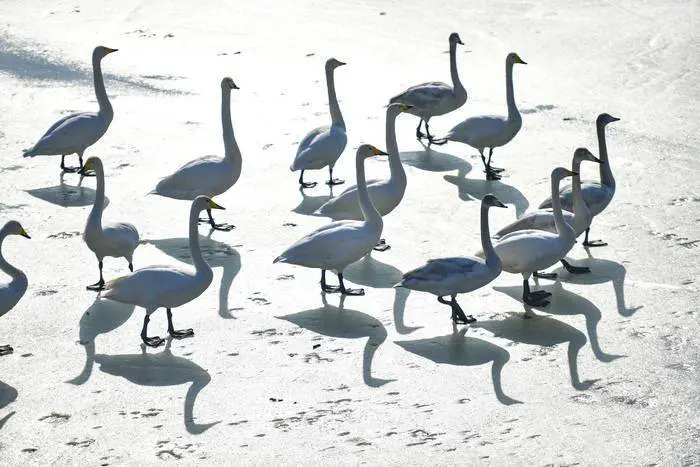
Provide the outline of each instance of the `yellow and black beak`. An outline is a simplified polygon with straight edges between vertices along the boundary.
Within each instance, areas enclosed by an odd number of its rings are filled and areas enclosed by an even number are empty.
[[[388,153],[381,150],[373,146],[371,146],[371,149],[374,155],[388,155]]]
[[[28,234],[24,228],[21,228],[20,235],[28,239],[31,239],[30,235]]]
[[[108,48],[110,47],[105,47],[105,49],[108,54],[111,53],[116,52],[120,49]]]
[[[528,63],[523,60],[517,55],[516,55],[514,64],[515,63],[520,64],[526,64]]]
[[[208,203],[210,209],[216,209],[225,210],[225,208],[219,205],[212,200],[211,199],[207,199],[207,203]]]

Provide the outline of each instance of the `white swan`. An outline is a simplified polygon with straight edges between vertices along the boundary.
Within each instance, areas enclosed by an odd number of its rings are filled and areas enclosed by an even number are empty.
[[[26,292],[28,285],[28,281],[26,275],[20,270],[8,263],[3,256],[1,250],[3,242],[8,235],[20,235],[29,239],[30,237],[18,221],[8,221],[0,231],[0,269],[13,279],[8,283],[0,284],[0,318],[8,312],[16,305]],[[13,348],[9,345],[0,345],[0,356],[9,354],[13,352]]]
[[[549,302],[545,299],[552,294],[544,291],[530,292],[528,280],[532,273],[545,269],[559,261],[565,256],[575,243],[575,235],[573,229],[565,222],[558,198],[556,198],[553,208],[557,233],[553,233],[540,230],[524,230],[511,233],[503,237],[495,243],[494,249],[501,260],[503,270],[515,274],[520,273],[523,277],[523,303],[533,306],[546,306]],[[558,194],[559,184],[562,179],[577,174],[564,168],[560,167],[554,169],[551,174],[551,193]],[[484,250],[475,253],[479,257],[484,257]]]
[[[382,180],[371,180],[366,184],[373,204],[381,216],[386,216],[396,208],[403,198],[407,184],[406,174],[401,162],[396,139],[395,122],[398,115],[411,109],[410,105],[394,103],[387,106],[386,119],[386,140],[387,150],[389,154],[390,178]],[[343,219],[350,220],[363,220],[363,214],[358,201],[358,185],[353,185],[338,196],[328,201],[317,210],[314,214],[327,216],[337,220]],[[380,239],[380,243],[374,250],[385,251],[390,246]]]
[[[451,129],[443,139],[433,141],[437,144],[443,144],[448,141],[454,141],[464,143],[478,150],[484,165],[487,179],[492,180],[500,179],[498,173],[504,170],[491,166],[491,159],[494,147],[503,146],[512,140],[522,127],[522,119],[515,103],[513,84],[513,64],[527,64],[515,53],[509,53],[506,58],[506,93],[508,116],[477,116],[468,118]],[[487,161],[484,157],[484,148],[489,148],[489,156]]]
[[[433,259],[423,266],[405,273],[402,280],[394,287],[403,287],[408,289],[432,293],[437,296],[439,302],[450,306],[452,311],[452,319],[455,324],[467,324],[477,320],[471,315],[466,316],[456,300],[457,294],[470,292],[479,289],[494,280],[500,274],[502,269],[501,262],[492,245],[489,232],[488,211],[490,207],[494,206],[503,208],[507,207],[492,194],[486,194],[482,200],[481,207],[481,238],[482,248],[485,253],[485,259],[473,257],[460,257]],[[451,301],[446,301],[443,297],[447,295],[451,296]]]
[[[552,208],[547,208],[528,212],[515,221],[499,230],[494,236],[497,240],[510,233],[523,230],[532,229],[543,230],[556,233],[555,219]],[[566,223],[573,228],[576,237],[588,229],[592,220],[592,216],[584,201],[581,191],[581,181],[579,175],[574,175],[572,180],[573,204],[573,213],[569,211],[562,211]],[[572,163],[572,172],[579,174],[581,161],[590,161],[598,163],[602,162],[585,148],[577,148],[574,153]],[[579,267],[571,265],[567,260],[561,259],[562,263],[569,273],[578,274],[589,273],[590,269],[586,267]],[[556,273],[546,274],[535,272],[536,277],[556,279]]]
[[[99,108],[98,113],[90,112],[77,113],[69,115],[59,120],[51,126],[33,147],[23,151],[23,157],[32,157],[42,155],[62,155],[60,168],[66,172],[77,172],[82,169],[83,163],[82,157],[85,150],[99,140],[106,132],[110,125],[113,118],[113,110],[106,92],[101,67],[101,60],[107,55],[118,50],[98,45],[93,51],[92,58],[94,88]],[[65,167],[65,155],[77,153],[80,163],[80,167]]]
[[[101,159],[97,157],[91,157],[84,163],[83,172],[93,171],[97,179],[97,186],[95,199],[84,230],[83,238],[88,247],[97,257],[100,276],[99,281],[94,284],[87,286],[88,290],[98,291],[103,289],[105,282],[102,275],[104,257],[124,257],[128,262],[129,270],[133,272],[133,254],[139,243],[139,233],[134,225],[124,222],[103,224],[102,219],[105,200],[105,178],[103,165]]]
[[[204,292],[211,283],[213,275],[212,270],[201,254],[197,224],[199,213],[206,209],[224,209],[206,196],[198,196],[192,203],[189,218],[189,245],[195,269],[172,266],[153,266],[140,269],[128,275],[112,280],[106,284],[102,297],[124,303],[145,307],[146,313],[141,333],[141,338],[145,344],[154,347],[161,345],[165,340],[157,336],[147,337],[147,329],[151,314],[158,308],[165,307],[167,312],[168,332],[174,339],[194,336],[192,329],[178,330],[173,329],[171,309],[192,301]]]
[[[344,295],[364,295],[364,289],[346,289],[343,280],[343,271],[350,264],[369,254],[380,239],[383,226],[383,221],[372,202],[368,192],[365,178],[364,159],[377,155],[387,155],[387,153],[367,144],[363,144],[357,149],[356,160],[356,174],[358,185],[358,193],[359,203],[363,213],[364,221],[345,220],[333,222],[316,230],[302,238],[286,250],[273,261],[294,264],[306,267],[321,269],[321,283],[322,291],[327,293],[340,292]],[[327,286],[325,279],[325,270],[331,270],[337,273],[339,280],[339,287]]]
[[[242,157],[234,136],[230,110],[230,97],[232,89],[239,89],[231,78],[225,77],[221,82],[221,116],[225,154],[224,159],[216,156],[206,156],[195,159],[183,165],[172,174],[162,179],[150,193],[181,200],[193,200],[199,196],[213,197],[224,193],[236,183],[240,176],[242,167]],[[211,209],[207,209],[208,219],[199,219],[200,222],[208,222],[214,230],[231,231],[235,226],[227,224],[216,224],[212,216]]]
[[[456,50],[458,44],[464,45],[457,33],[452,33],[449,37],[449,51],[452,86],[442,82],[427,82],[411,87],[390,99],[390,103],[405,103],[414,107],[408,112],[421,118],[416,131],[417,140],[427,138],[430,145],[434,140],[429,131],[429,120],[434,116],[439,116],[454,111],[466,103],[468,97],[467,92],[460,81],[456,61]],[[421,131],[421,125],[425,121],[426,132],[425,136]]]
[[[615,194],[616,184],[609,164],[605,133],[605,128],[608,124],[620,120],[604,112],[598,116],[596,123],[600,161],[599,173],[600,177],[600,182],[588,180],[582,181],[581,190],[584,201],[593,217],[597,216],[608,206]],[[570,210],[573,204],[573,190],[572,185],[566,185],[558,192],[562,208]],[[608,244],[600,240],[589,241],[590,223],[585,232],[584,247],[594,247],[605,246]],[[539,208],[547,208],[552,206],[552,198],[550,197],[540,204]]]
[[[325,69],[329,107],[331,115],[332,125],[319,127],[309,132],[300,143],[294,161],[290,167],[291,171],[301,170],[299,184],[304,188],[310,188],[316,186],[316,182],[303,182],[304,170],[316,170],[329,166],[329,179],[327,184],[332,186],[344,183],[345,181],[333,178],[333,167],[344,150],[347,142],[345,123],[338,104],[334,81],[334,70],[338,67],[346,64],[332,57],[325,63]]]

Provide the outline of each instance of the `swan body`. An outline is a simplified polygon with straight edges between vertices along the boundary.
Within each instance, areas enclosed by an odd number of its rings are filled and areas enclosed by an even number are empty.
[[[76,172],[82,168],[83,163],[82,158],[85,150],[96,142],[105,134],[113,119],[113,109],[106,93],[101,67],[101,60],[107,55],[118,50],[98,45],[93,51],[92,60],[95,93],[99,106],[99,112],[87,112],[71,114],[55,122],[37,142],[34,146],[22,152],[24,157],[33,157],[43,155],[62,155],[61,168],[66,172]],[[65,156],[74,153],[79,156],[80,167],[74,168],[65,167]]]
[[[0,270],[11,277],[11,282],[0,284],[0,317],[4,316],[8,312],[13,309],[26,292],[28,285],[28,281],[26,276],[22,271],[8,263],[3,256],[1,250],[2,244],[7,236],[12,235],[20,235],[26,238],[31,238],[18,221],[9,221],[0,230]],[[8,354],[13,352],[12,346],[6,345],[0,345],[0,356]]]
[[[303,183],[303,170],[317,170],[328,166],[330,175],[329,185],[344,183],[332,177],[333,167],[346,147],[347,141],[345,124],[339,107],[334,84],[334,70],[338,67],[346,64],[331,57],[325,64],[325,70],[329,104],[332,122],[330,126],[324,126],[316,128],[308,133],[299,144],[295,158],[290,167],[291,171],[301,170],[299,182],[302,187],[307,188],[315,186],[316,182]]]
[[[498,173],[500,169],[493,169],[490,164],[493,148],[503,146],[512,140],[522,128],[522,118],[515,103],[513,84],[513,64],[527,64],[516,53],[510,53],[506,58],[506,96],[508,112],[507,116],[486,115],[470,117],[453,127],[437,144],[442,144],[448,141],[454,141],[466,144],[478,150],[484,164],[488,179],[499,179]],[[490,149],[489,157],[487,162],[483,153],[486,148]]]
[[[408,105],[396,103],[388,106],[386,116],[386,140],[390,166],[390,178],[382,180],[372,180],[367,182],[367,188],[373,204],[381,216],[386,216],[396,208],[403,198],[407,184],[406,175],[401,162],[396,140],[395,123],[397,116],[402,112],[406,112],[412,108]],[[358,185],[353,185],[345,190],[338,196],[328,201],[314,213],[318,215],[328,216],[334,219],[359,220],[364,219],[358,199]]]
[[[407,112],[421,118],[415,134],[419,140],[426,136],[430,144],[432,140],[428,125],[431,117],[443,115],[459,108],[466,103],[468,95],[460,80],[456,63],[456,49],[458,44],[464,45],[457,33],[452,33],[449,37],[449,45],[450,67],[452,82],[452,86],[442,82],[428,82],[413,86],[390,99],[390,103],[403,103],[413,106]],[[421,125],[424,121],[427,135],[421,134]]]
[[[383,220],[370,199],[365,178],[364,165],[364,159],[377,155],[386,155],[388,154],[368,144],[363,144],[358,148],[356,158],[356,172],[358,183],[358,196],[364,219],[363,221],[347,220],[333,222],[314,231],[303,237],[291,246],[275,259],[274,263],[283,262],[322,270],[322,289],[327,292],[334,291],[340,291],[344,294],[353,294],[360,295],[364,293],[361,289],[357,291],[350,291],[345,289],[342,276],[343,270],[350,264],[369,254],[380,239],[383,226]],[[340,286],[337,290],[325,285],[325,270],[331,270],[338,274]]]
[[[201,295],[209,286],[213,277],[212,270],[202,256],[200,246],[197,226],[199,213],[206,209],[224,209],[206,196],[198,196],[192,203],[189,220],[189,245],[195,269],[172,266],[154,266],[140,269],[129,275],[115,279],[107,283],[102,297],[116,301],[140,306],[147,309],[141,336],[144,343],[150,346],[159,346],[165,341],[158,337],[147,337],[147,328],[150,316],[157,308],[166,307],[168,315],[168,332],[175,338],[189,337],[193,335],[192,330],[175,331],[172,326],[171,309],[186,304]]]
[[[102,217],[105,201],[105,178],[103,164],[99,157],[91,157],[85,163],[82,171],[94,171],[97,179],[97,187],[95,199],[84,230],[83,238],[88,247],[97,256],[100,278],[96,284],[88,286],[88,290],[101,290],[105,284],[102,274],[104,257],[123,257],[128,261],[129,269],[133,272],[133,254],[139,243],[139,234],[135,226],[129,223],[102,223]]]
[[[479,289],[494,280],[502,271],[501,261],[493,248],[489,234],[488,215],[488,209],[493,206],[505,208],[506,206],[491,194],[487,194],[482,200],[481,209],[481,240],[485,258],[473,257],[462,257],[444,258],[429,260],[427,264],[404,274],[402,280],[394,287],[403,287],[408,289],[426,292],[436,295],[441,302],[449,304],[452,308],[452,320],[458,324],[466,324],[476,320],[472,317],[466,317],[456,301],[456,295]],[[452,299],[449,303],[440,298],[450,295]]]

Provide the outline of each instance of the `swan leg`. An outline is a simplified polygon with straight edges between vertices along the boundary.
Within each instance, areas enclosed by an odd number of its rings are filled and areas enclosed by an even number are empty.
[[[391,246],[386,243],[385,239],[380,239],[376,246],[373,248],[375,251],[379,251],[382,252],[387,250],[391,248]]]
[[[345,183],[345,181],[340,179],[334,178],[333,177],[333,168],[329,166],[329,179],[326,183],[327,185],[332,186],[339,185]]]
[[[198,221],[200,223],[209,223],[209,224],[213,230],[225,231],[229,231],[234,230],[235,226],[231,224],[222,223],[220,224],[215,223],[211,213],[211,209],[207,209],[208,219],[204,218],[199,218]]]
[[[172,319],[172,313],[170,308],[166,309],[168,324],[168,332],[173,338],[180,339],[189,337],[193,337],[194,335],[193,329],[175,330],[173,326]]]
[[[344,282],[342,273],[338,273],[339,282],[339,286],[341,294],[345,295],[358,296],[362,296],[365,294],[364,289],[360,288],[361,289],[346,289],[344,285]]]
[[[451,300],[452,314],[452,319],[454,324],[468,324],[478,321],[471,315],[466,315],[460,306],[457,302],[455,294],[453,295]]]
[[[486,180],[500,180],[501,176],[496,172],[491,169],[490,164],[492,149],[487,162],[483,152],[483,148],[480,148],[479,151],[484,167],[484,171],[486,175]]]
[[[572,274],[580,274],[591,273],[590,268],[586,267],[573,266],[568,262],[562,258],[561,262],[567,271]]]
[[[14,351],[14,349],[9,345],[0,345],[0,356],[8,355],[13,353]]]
[[[531,306],[541,307],[545,306],[549,304],[549,301],[545,298],[552,295],[548,292],[540,291],[535,292],[531,292],[529,287],[529,283],[527,279],[523,279],[523,296],[522,298],[524,303]]]
[[[148,324],[150,320],[150,314],[148,310],[144,318],[144,321],[141,333],[141,336],[143,343],[150,347],[157,347],[163,344],[164,340],[158,336],[148,337],[147,334],[147,330]]]
[[[74,173],[79,172],[82,167],[82,161],[80,167],[67,167],[65,164],[65,159],[66,155],[64,154],[62,157],[60,167],[61,168],[63,172],[70,173]]]
[[[588,235],[589,237],[590,226],[585,232],[585,236],[583,244],[584,247],[600,247],[609,245],[607,243],[602,241],[603,240],[589,240]]]
[[[104,289],[104,286],[105,282],[103,278],[103,262],[99,260],[98,265],[100,276],[99,281],[86,287],[87,290],[96,291],[100,291]]]
[[[301,173],[299,179],[299,184],[300,184],[302,188],[312,188],[316,186],[318,182],[304,182],[303,180],[304,170],[301,170]]]
[[[424,138],[426,137],[426,135],[422,133],[421,128],[423,121],[423,119],[421,118],[417,127],[416,132],[416,137],[419,141]]]
[[[321,287],[323,292],[326,293],[335,293],[340,292],[340,287],[338,286],[332,286],[327,284],[325,275],[326,271],[322,269],[321,272]]]
[[[493,152],[493,147],[492,147],[490,148],[489,149],[489,157],[487,163],[488,169],[493,172],[498,173],[505,171],[505,169],[503,168],[495,167],[491,165],[491,160]]]
[[[533,276],[542,279],[556,280],[558,274],[554,273],[543,273],[537,271],[533,273]]]
[[[425,120],[426,136],[426,137],[428,141],[428,147],[434,142],[434,138],[430,133],[429,129],[429,125],[428,120]]]

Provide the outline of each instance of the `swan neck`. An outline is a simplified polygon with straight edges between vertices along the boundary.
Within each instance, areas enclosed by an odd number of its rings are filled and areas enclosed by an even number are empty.
[[[207,271],[211,274],[211,269],[208,264],[204,259],[202,255],[199,241],[198,220],[201,209],[198,209],[194,202],[190,211],[189,228],[189,244],[190,252],[197,275],[204,275]]]
[[[381,217],[371,200],[369,195],[366,181],[364,165],[364,157],[361,155],[357,155],[356,160],[356,174],[358,194],[359,203],[365,222],[371,225],[376,226],[381,230],[383,222]]]
[[[551,182],[551,186],[552,206],[555,224],[559,238],[564,238],[569,234],[569,229],[565,221],[563,216],[559,194],[559,185],[561,178],[557,177],[552,177]]]
[[[459,77],[457,65],[456,58],[457,43],[454,42],[450,44],[450,70],[453,87],[455,94],[466,94],[466,91],[461,82]]]
[[[399,113],[396,109],[388,109],[386,117],[386,143],[388,154],[391,178],[393,180],[402,180],[405,184],[406,176],[405,171],[401,162],[396,135],[396,120]]]
[[[489,265],[499,264],[500,260],[493,247],[490,234],[488,215],[490,206],[482,202],[481,209],[481,216],[480,220],[481,226],[481,237],[482,251],[484,251],[486,263]]]
[[[94,164],[93,170],[94,169],[96,177],[96,193],[92,208],[88,218],[88,224],[93,226],[94,228],[101,229],[102,214],[104,209],[105,199],[105,177],[103,167],[99,164]]]
[[[333,125],[337,125],[345,128],[345,124],[340,110],[336,94],[334,79],[334,69],[330,68],[326,68],[326,76],[328,95],[328,101]]]
[[[580,169],[581,161],[578,157],[574,157],[572,164],[572,171],[578,174],[572,177],[572,188],[573,210],[574,218],[579,219],[587,208],[584,201],[581,189],[581,184]]]
[[[601,184],[610,187],[615,187],[615,181],[609,164],[605,131],[605,124],[597,124],[597,132],[599,151],[599,157],[601,161],[599,169]]]
[[[105,89],[104,81],[101,66],[101,58],[96,55],[93,59],[93,74],[95,94],[99,105],[99,113],[107,116],[110,120],[113,116],[113,110]]]
[[[221,116],[224,146],[225,150],[225,158],[231,162],[236,162],[240,163],[241,159],[241,154],[234,135],[232,124],[230,102],[231,93],[230,89],[223,88],[222,91],[221,112]]]
[[[512,120],[521,119],[520,114],[517,108],[514,97],[513,74],[513,63],[507,60],[506,65],[506,95],[508,114],[508,120]]]
[[[22,278],[26,277],[22,271],[8,263],[4,257],[2,253],[2,245],[4,241],[8,234],[4,228],[0,232],[0,269],[14,279]]]

